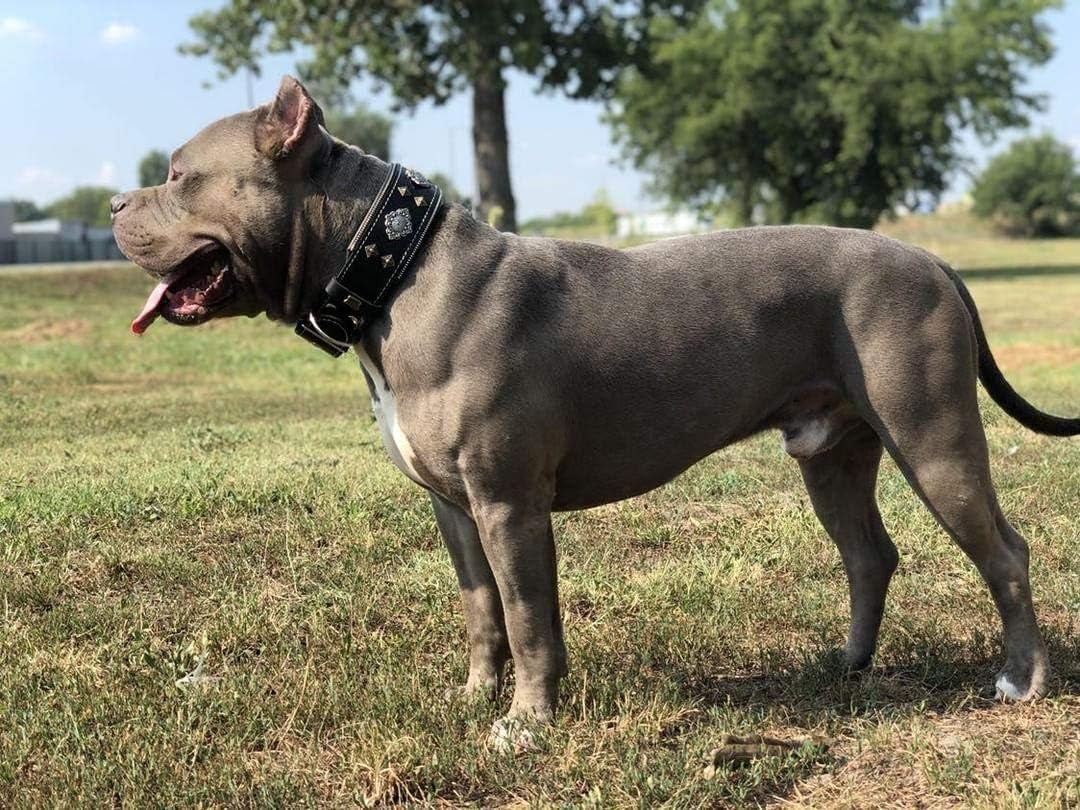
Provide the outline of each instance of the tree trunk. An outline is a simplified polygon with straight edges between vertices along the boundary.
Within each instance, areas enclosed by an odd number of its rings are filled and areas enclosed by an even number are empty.
[[[797,211],[801,210],[801,205],[796,196],[789,194],[780,194],[779,205],[779,223],[784,225],[791,224]]]
[[[797,214],[807,207],[807,203],[803,195],[796,182],[792,182],[784,188],[780,190],[780,224],[791,224]]]
[[[753,225],[753,196],[754,188],[753,183],[749,180],[743,180],[738,183],[735,208],[736,225],[742,227]]]
[[[754,175],[748,158],[744,157],[741,161],[735,186],[734,205],[734,215],[736,219],[736,226],[745,227],[753,224],[753,214],[755,190],[756,186]],[[749,154],[749,145],[744,155]]]
[[[500,67],[494,64],[489,71],[482,72],[473,79],[473,138],[478,198],[476,209],[479,218],[503,231],[516,231],[516,207],[511,187],[504,99],[505,85]]]

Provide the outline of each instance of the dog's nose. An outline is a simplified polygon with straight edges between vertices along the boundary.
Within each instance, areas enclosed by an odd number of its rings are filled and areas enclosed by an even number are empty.
[[[115,194],[110,200],[110,212],[113,217],[122,210],[128,203],[128,194]]]

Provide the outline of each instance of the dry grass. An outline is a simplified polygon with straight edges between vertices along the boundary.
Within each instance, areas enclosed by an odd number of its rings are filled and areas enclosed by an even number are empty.
[[[890,597],[877,666],[862,677],[846,677],[831,652],[846,631],[846,588],[838,558],[812,516],[796,469],[769,435],[721,452],[655,493],[558,519],[565,621],[572,663],[556,725],[542,737],[543,752],[514,759],[495,756],[484,745],[485,728],[505,706],[444,704],[441,691],[464,675],[463,634],[454,581],[423,497],[383,457],[354,364],[329,362],[284,330],[256,320],[185,331],[160,326],[139,342],[126,334],[126,322],[140,304],[147,282],[128,268],[0,274],[0,611],[0,806],[145,805],[453,805],[530,806],[1065,807],[1080,803],[1080,445],[1029,434],[988,403],[984,412],[1002,506],[1031,541],[1037,605],[1057,669],[1052,696],[1026,707],[997,705],[985,692],[999,662],[999,626],[985,587],[889,464],[880,484],[881,511],[904,557]],[[1076,413],[1080,383],[1080,247],[1066,243],[985,243],[979,235],[942,246],[945,257],[972,256],[971,285],[995,347],[1017,387],[1045,408]],[[706,755],[728,734],[831,739],[832,745],[707,772]],[[212,680],[185,690],[173,684],[200,664]]]
[[[958,210],[948,213],[909,215],[881,225],[880,230],[893,237],[919,245],[947,259],[960,270],[986,269],[996,272],[1006,269],[1019,270],[1034,268],[1060,268],[1066,272],[1075,267],[1080,251],[1080,238],[1039,240],[1003,239],[995,233],[989,224],[976,218],[968,212]]]

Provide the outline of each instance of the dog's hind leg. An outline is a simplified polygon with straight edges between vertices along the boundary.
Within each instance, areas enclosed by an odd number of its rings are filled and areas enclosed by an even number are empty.
[[[975,340],[969,318],[956,297],[948,289],[923,316],[917,330],[907,327],[897,332],[883,331],[858,343],[867,400],[863,413],[936,519],[974,563],[991,591],[1002,622],[1006,662],[995,683],[1000,697],[1025,701],[1045,693],[1048,659],[1035,616],[1029,580],[1027,542],[1002,516],[991,480],[988,449],[978,407]]]
[[[1049,667],[1047,655],[1036,620],[1029,581],[1029,554],[1027,542],[1008,522],[1001,512],[989,476],[986,445],[973,403],[973,415],[963,419],[969,426],[949,439],[942,431],[893,431],[897,462],[938,521],[974,563],[988,586],[1001,618],[1006,661],[995,682],[999,697],[1012,700],[1028,700],[1044,694]]]
[[[432,493],[431,499],[438,527],[451,556],[458,579],[469,645],[469,670],[466,684],[460,689],[465,695],[481,694],[493,698],[499,686],[504,666],[510,656],[510,651],[498,588],[481,544],[476,524],[462,509]]]
[[[875,491],[882,446],[880,439],[866,423],[861,422],[829,450],[800,461],[800,468],[816,514],[839,550],[849,582],[851,622],[849,635],[844,651],[847,664],[854,670],[869,666],[875,649],[889,583],[898,563],[898,553],[883,525],[876,501]]]

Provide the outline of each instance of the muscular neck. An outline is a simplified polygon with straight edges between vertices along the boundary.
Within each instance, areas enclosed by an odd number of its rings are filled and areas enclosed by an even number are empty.
[[[328,137],[328,144],[322,159],[318,161],[307,184],[307,192],[295,215],[292,234],[288,272],[283,305],[283,319],[292,323],[313,308],[326,284],[344,262],[348,243],[380,190],[390,169],[388,163]]]
[[[306,196],[297,210],[284,302],[284,320],[294,322],[315,308],[327,283],[343,265],[348,245],[382,187],[390,170],[390,164],[328,137],[327,152],[308,179]],[[444,264],[455,252],[454,245],[461,238],[467,239],[479,256],[490,256],[494,262],[504,248],[502,243],[508,236],[478,222],[462,206],[446,204],[446,208],[426,238],[426,248],[409,271],[413,280],[427,274],[432,281],[447,279]],[[480,271],[471,282],[455,274],[453,285],[481,283],[487,272]],[[478,268],[487,268],[488,262],[477,260]],[[388,320],[375,331],[389,329]],[[436,271],[433,275],[426,272],[434,267]]]

